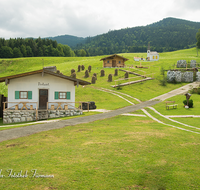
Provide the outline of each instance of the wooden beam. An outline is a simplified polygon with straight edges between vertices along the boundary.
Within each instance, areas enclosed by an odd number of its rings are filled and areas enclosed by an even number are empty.
[[[9,84],[10,80],[6,78],[5,81],[6,86]]]

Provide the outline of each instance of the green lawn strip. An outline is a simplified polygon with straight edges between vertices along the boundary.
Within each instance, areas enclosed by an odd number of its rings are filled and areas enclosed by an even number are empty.
[[[188,130],[195,132],[196,132],[200,133],[200,128],[198,127],[200,126],[193,126],[191,127],[185,126],[181,124],[168,120],[168,119],[161,116],[156,113],[150,109],[148,108],[145,109],[149,112],[147,113],[149,113],[154,117],[160,121],[166,124],[173,125],[173,126]],[[199,129],[195,129],[198,128],[199,128]],[[179,130],[178,128],[177,130]],[[195,128],[192,128],[193,127]]]
[[[36,125],[41,123],[36,123],[36,121],[28,122],[14,123],[10,124],[3,124],[2,118],[0,118],[0,124],[1,124],[0,126],[4,126],[5,125],[5,127],[0,127],[0,131],[3,130],[7,130],[9,129],[22,127],[32,125]],[[74,118],[78,117],[82,117],[86,116],[99,114],[101,112],[83,112],[83,114],[82,115],[72,116],[65,117],[59,118],[55,118],[47,119],[48,121],[53,120],[65,120]],[[10,125],[15,125],[13,126],[8,126]]]
[[[119,97],[114,95],[107,92],[104,92],[93,88],[87,87],[85,86],[84,88],[80,87],[79,86],[76,90],[76,100],[77,102],[81,101],[86,102],[90,101],[94,101],[96,106],[97,106],[97,109],[102,109],[113,110],[117,109],[131,105],[131,104],[127,102]]]
[[[198,147],[200,140],[198,135],[166,127],[148,118],[118,116],[113,118],[75,126],[71,126],[56,130],[52,130],[13,140],[5,141],[0,144],[0,148],[1,152],[0,157],[1,161],[0,166],[2,170],[1,175],[8,175],[6,170],[11,169],[16,173],[27,170],[29,175],[26,179],[22,178],[1,178],[0,188],[3,189],[99,189],[185,189],[185,187],[192,189],[198,189],[200,186],[199,176],[200,154]],[[54,175],[54,178],[31,178],[32,174],[31,169],[37,169],[37,174],[44,175]]]
[[[156,110],[164,115],[200,115],[199,109],[200,107],[200,103],[199,98],[200,100],[200,95],[196,94],[192,94],[191,98],[189,99],[192,99],[194,104],[193,108],[188,109],[184,108],[184,106],[183,101],[187,98],[183,95],[178,95],[170,98],[164,101],[153,106]],[[171,109],[173,108],[167,109],[166,108],[166,101],[175,101],[175,104],[178,104],[178,108],[176,109]]]
[[[177,121],[183,123],[193,126],[200,128],[200,118],[193,118],[189,117],[191,118],[170,118]]]

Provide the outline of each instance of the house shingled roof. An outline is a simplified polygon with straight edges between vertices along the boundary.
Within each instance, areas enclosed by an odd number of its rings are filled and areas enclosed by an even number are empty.
[[[83,80],[74,78],[61,74],[56,73],[43,68],[44,69],[28,72],[19,74],[15,75],[14,75],[3,77],[0,78],[0,82],[5,82],[7,80],[23,77],[35,74],[41,73],[45,73],[58,77],[68,80],[72,81],[76,84],[74,85],[78,84],[83,85],[88,85],[92,83]]]
[[[122,56],[115,54],[112,55],[108,56],[101,59],[100,61],[104,60],[108,58],[119,57],[125,60],[125,61],[130,60]]]

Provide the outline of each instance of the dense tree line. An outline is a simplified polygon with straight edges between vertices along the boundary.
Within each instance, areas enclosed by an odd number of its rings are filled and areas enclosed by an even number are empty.
[[[57,41],[49,39],[41,39],[40,37],[36,39],[30,38],[22,39],[24,38],[18,38],[5,40],[4,38],[0,38],[0,58],[9,58],[26,57],[30,57],[49,56],[60,56],[71,57],[75,56],[75,54],[68,45],[66,45],[58,44]]]
[[[199,49],[200,47],[200,29],[199,29],[196,35],[197,43],[198,44],[196,44]]]
[[[78,44],[75,49],[78,50],[83,49],[89,53],[87,54],[94,55],[101,55],[118,53],[133,52],[146,52],[147,50],[148,42],[150,42],[152,51],[156,51],[160,52],[171,51],[188,48],[196,46],[196,33],[200,27],[200,23],[192,22],[184,20],[172,18],[166,18],[159,22],[146,26],[130,28],[123,29],[119,30],[109,31],[108,33],[100,35],[93,37],[87,37],[85,44]]]

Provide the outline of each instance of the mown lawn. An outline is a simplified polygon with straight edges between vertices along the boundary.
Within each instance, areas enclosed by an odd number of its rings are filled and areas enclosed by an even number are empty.
[[[200,153],[199,146],[200,142],[199,135],[180,130],[162,125],[148,118],[118,116],[113,118],[64,128],[41,133],[13,140],[2,142],[0,145],[1,155],[0,169],[2,169],[1,175],[6,175],[1,178],[0,189],[100,189],[191,189],[200,189],[199,171],[200,163]],[[12,174],[22,172],[23,176],[27,170],[28,178],[15,178],[8,177],[10,170],[8,169],[13,169]],[[54,178],[38,178],[32,177],[34,172],[33,169],[37,169],[37,175],[54,175]]]

